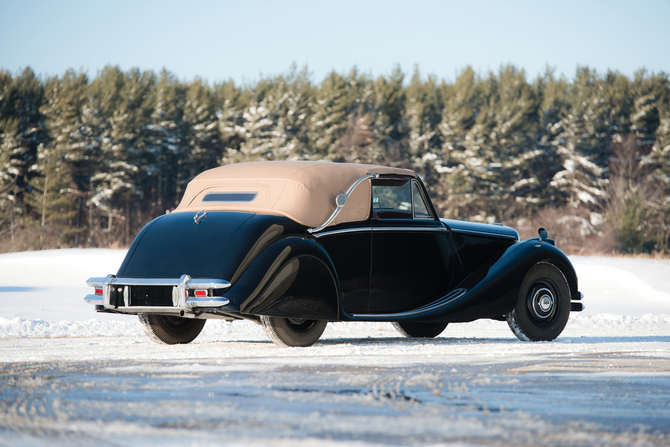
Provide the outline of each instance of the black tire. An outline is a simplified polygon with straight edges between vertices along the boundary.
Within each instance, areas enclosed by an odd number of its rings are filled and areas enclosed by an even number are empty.
[[[434,323],[412,322],[393,322],[393,325],[398,332],[404,336],[410,338],[433,338],[438,336],[444,331],[448,324],[449,323]]]
[[[206,320],[202,319],[193,319],[174,316],[153,315],[145,314],[138,314],[139,319],[144,330],[149,337],[157,343],[166,344],[187,344],[194,340],[201,332],[205,324]]]
[[[276,344],[283,347],[304,347],[313,345],[322,335],[327,325],[327,321],[321,320],[314,320],[292,319],[277,317],[260,316],[260,320],[264,330],[270,339]]]
[[[540,263],[532,267],[524,278],[519,293],[516,306],[506,317],[509,326],[514,334],[522,341],[550,341],[556,339],[564,329],[569,318],[571,303],[569,286],[565,277],[557,267],[546,263]]]

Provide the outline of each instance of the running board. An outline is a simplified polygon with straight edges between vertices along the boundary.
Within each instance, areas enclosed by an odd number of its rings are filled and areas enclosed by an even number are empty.
[[[376,314],[352,314],[352,318],[369,319],[391,319],[415,316],[419,316],[424,313],[430,312],[451,302],[459,298],[465,294],[467,290],[463,288],[458,288],[436,301],[422,307],[409,311],[396,313]]]

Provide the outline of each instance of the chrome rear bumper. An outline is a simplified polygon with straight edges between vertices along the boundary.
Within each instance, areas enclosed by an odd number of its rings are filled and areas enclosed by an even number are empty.
[[[228,304],[230,300],[221,296],[211,296],[214,289],[226,289],[231,286],[230,282],[219,279],[193,279],[188,275],[183,275],[179,278],[118,278],[113,275],[108,275],[104,277],[95,277],[87,279],[87,285],[102,289],[102,295],[92,294],[86,295],[84,299],[87,303],[96,305],[119,312],[130,313],[182,313],[186,311],[190,312],[198,308],[219,308]],[[172,286],[172,306],[137,306],[131,305],[130,286]],[[122,293],[123,299],[123,306],[119,303],[111,303],[110,297],[112,293]],[[188,290],[208,290],[208,296],[189,296]]]

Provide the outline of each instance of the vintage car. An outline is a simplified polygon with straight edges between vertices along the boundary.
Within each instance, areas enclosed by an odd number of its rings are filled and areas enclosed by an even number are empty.
[[[96,290],[84,300],[95,305],[96,311],[138,315],[147,334],[156,341],[170,344],[191,342],[201,331],[207,319],[250,320],[262,325],[270,339],[282,346],[310,346],[320,338],[328,321],[390,321],[405,337],[436,337],[451,323],[487,318],[507,321],[515,336],[524,341],[553,340],[563,331],[571,311],[583,310],[576,274],[570,262],[540,228],[540,237],[519,242],[518,231],[500,224],[489,225],[439,218],[419,177],[411,170],[373,165],[302,161],[235,163],[205,171],[190,182],[177,209],[148,223],[136,237],[116,275],[88,279],[87,284]]]

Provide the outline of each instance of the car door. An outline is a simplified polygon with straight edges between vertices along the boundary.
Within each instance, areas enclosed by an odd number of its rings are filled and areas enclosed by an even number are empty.
[[[371,247],[371,225],[369,221],[340,225],[335,229],[315,234],[328,253],[335,267],[340,287],[340,303],[343,311],[348,314],[367,313],[369,298]]]
[[[451,266],[451,250],[447,239],[448,231],[435,215],[428,201],[424,190],[419,181],[408,177],[378,179],[372,180],[372,239],[370,293],[368,313],[394,313],[407,311],[436,300],[448,293],[453,277]]]

